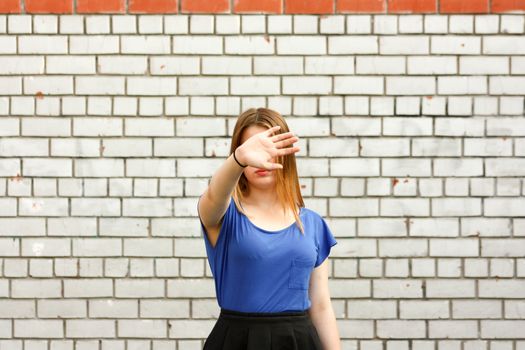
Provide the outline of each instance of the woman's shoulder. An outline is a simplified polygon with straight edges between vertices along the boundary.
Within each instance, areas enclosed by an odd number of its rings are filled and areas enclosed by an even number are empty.
[[[302,207],[302,214],[306,216],[315,220],[320,220],[324,218],[319,214],[319,213],[312,209],[308,208],[305,206],[306,207]]]

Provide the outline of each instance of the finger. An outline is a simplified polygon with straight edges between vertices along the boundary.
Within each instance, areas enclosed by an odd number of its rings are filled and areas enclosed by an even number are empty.
[[[264,165],[267,169],[275,170],[276,169],[281,169],[284,167],[281,164],[277,163],[265,162]]]
[[[278,156],[282,156],[294,153],[299,151],[300,149],[300,148],[296,146],[296,147],[283,148],[279,150],[278,150],[277,154]]]
[[[276,148],[283,148],[298,141],[298,137],[296,137],[294,136],[282,141],[276,142],[275,145]]]
[[[281,128],[280,127],[279,125],[272,127],[267,130],[266,130],[265,134],[267,135],[271,135],[271,134]]]
[[[270,138],[272,142],[275,142],[289,137],[294,136],[292,131],[290,131],[288,132],[275,135]]]

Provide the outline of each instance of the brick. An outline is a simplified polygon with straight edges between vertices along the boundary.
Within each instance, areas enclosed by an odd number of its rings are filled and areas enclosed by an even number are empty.
[[[13,279],[11,282],[11,298],[58,298],[62,297],[61,288],[61,280],[45,279]]]
[[[429,54],[429,36],[416,36],[404,35],[402,36],[381,36],[379,39],[379,53],[384,55],[397,54],[404,54],[408,55],[417,54]]]
[[[513,339],[523,339],[523,333],[519,330],[525,328],[525,321],[519,320],[481,320],[481,329],[479,333],[481,337],[489,339],[508,339],[509,341]]]
[[[388,12],[391,13],[435,13],[437,10],[436,6],[437,2],[433,0],[420,0],[416,1],[412,0],[388,0]]]
[[[469,74],[476,75],[474,74],[485,75],[509,75],[509,59],[506,57],[501,57],[463,56],[458,58],[459,60],[460,74]]]
[[[525,285],[519,280],[513,280],[497,279],[493,280],[483,279],[479,279],[479,298],[522,298],[525,294]]]
[[[224,95],[228,94],[228,79],[223,77],[194,77],[188,78],[184,77],[179,79],[179,94],[184,95]]]
[[[15,337],[30,338],[64,338],[64,329],[63,320],[14,320],[14,333],[13,331]]]
[[[378,36],[330,36],[328,39],[328,53],[333,55],[336,54],[375,54],[379,53]]]
[[[409,56],[407,58],[408,74],[413,75],[427,75],[450,74],[457,74],[457,58],[449,56]]]
[[[281,75],[294,75],[303,74],[303,58],[299,57],[254,57],[254,63],[253,61],[254,70],[254,74],[259,75],[272,75],[276,74]]]
[[[36,311],[34,302],[27,300],[0,300],[0,317],[5,318],[36,318]]]
[[[284,13],[299,14],[326,14],[334,12],[334,0],[319,0],[315,1],[293,0],[285,1]]]
[[[208,0],[181,0],[181,13],[222,13],[230,11],[230,1],[226,0],[206,1]]]
[[[481,205],[481,200],[478,198],[432,198],[432,216],[476,216],[481,215],[482,210]]]
[[[59,238],[31,239],[25,238],[22,242],[22,256],[30,256],[34,257],[45,256],[55,257],[64,256],[71,256],[70,245],[70,240],[65,238]]]
[[[117,36],[105,35],[92,35],[88,36],[70,36],[70,53],[75,54],[102,54],[119,53],[119,39]]]
[[[320,17],[320,33],[333,34],[344,34],[345,30],[345,20],[346,20],[345,16],[339,15],[332,15],[334,16]]]
[[[399,33],[405,33],[410,34],[419,33],[423,33],[423,20],[424,16],[422,15],[413,15],[411,16],[400,16],[399,19]]]
[[[96,279],[64,279],[64,298],[82,298],[111,297],[113,293],[113,284],[111,279],[105,279],[100,278]]]
[[[124,13],[126,5],[125,0],[77,0],[76,5],[76,13]]]
[[[198,54],[222,54],[223,48],[223,42],[221,37],[215,36],[199,35],[201,36],[185,36],[173,35],[173,53],[180,54],[189,54],[193,55]]]
[[[434,338],[452,338],[456,339],[469,338],[475,337],[479,333],[476,320],[460,321],[462,320],[430,320],[428,324],[428,331],[429,337]]]
[[[95,339],[108,338],[114,338],[116,335],[115,326],[117,321],[113,320],[102,320],[89,319],[85,320],[65,320],[66,326],[66,337],[71,338],[91,338]]]
[[[252,68],[252,61],[250,57],[216,56],[218,57],[202,57],[202,74],[209,75],[250,75]],[[198,67],[198,60],[197,62],[197,69]]]
[[[276,77],[232,77],[231,80],[231,94],[252,95],[276,95],[280,94],[280,78]]]
[[[356,73],[361,74],[378,74],[382,75],[399,74],[405,74],[405,65],[406,65],[404,57],[393,57],[371,56],[356,56]]]
[[[447,279],[441,278],[443,279],[430,280],[426,280],[426,298],[474,298],[476,295],[476,289],[475,287],[476,281],[472,280],[465,280]]]
[[[420,139],[414,139],[412,147],[412,156],[461,156],[461,140],[452,138],[422,138]]]
[[[48,318],[83,318],[87,317],[87,312],[86,301],[82,300],[76,300],[72,299],[68,300],[38,300],[38,309],[39,317]]]
[[[500,301],[492,300],[458,300],[452,302],[452,310],[453,318],[458,319],[462,319],[477,318],[481,319],[486,318],[501,318],[501,306]]]
[[[476,238],[459,238],[455,237],[457,238],[447,239],[442,238],[436,239],[430,239],[429,246],[429,256],[448,257],[460,257],[471,256],[475,257],[478,256],[479,244],[479,240]]]
[[[450,76],[444,77],[440,76],[438,79],[438,94],[447,95],[462,95],[485,94],[487,93],[487,78],[483,76],[472,76],[464,77]]]
[[[291,94],[289,95],[297,94],[304,95],[313,94],[317,95],[322,94],[330,94],[332,87],[332,79],[329,77],[283,77],[283,85],[282,90],[284,94]]]
[[[467,156],[512,156],[512,143],[510,139],[491,138],[483,139],[469,138],[464,140],[464,155]]]
[[[141,238],[137,238],[133,239],[129,238],[124,240],[124,255],[127,256],[145,257],[150,256],[152,257],[159,256],[159,257],[164,256],[168,257],[173,256],[173,243],[171,239],[165,238],[155,238],[157,239],[147,238],[143,239]]]
[[[118,320],[118,333],[119,337],[134,338],[165,338],[165,334],[167,333],[167,322],[164,320]]]
[[[148,35],[146,36],[121,36],[121,49],[122,53],[135,54],[170,54],[170,38],[167,36],[158,36]],[[174,52],[176,51],[174,45]]]
[[[431,77],[386,77],[386,94],[399,95],[432,95],[436,93],[436,83],[435,78]]]
[[[492,75],[489,79],[489,93],[497,95],[525,95],[525,77],[496,76],[492,77]]]
[[[165,284],[164,280],[154,279],[136,279],[120,279],[115,281],[115,297],[122,298],[161,298],[165,297]]]
[[[157,13],[161,14],[168,13],[177,13],[177,0],[157,0],[153,1],[149,0],[129,0],[128,9],[129,13]]]
[[[127,77],[127,95],[138,95],[167,96],[171,96],[176,94],[177,90],[177,79],[174,77]]]
[[[348,300],[348,315],[353,319],[376,319],[389,318],[393,317],[396,313],[396,306],[394,301],[384,300]]]
[[[377,320],[377,331],[377,336],[383,338],[396,339],[403,339],[407,336],[416,339],[421,338],[425,338],[426,329],[425,320]]]
[[[333,206],[330,213],[331,216],[348,216],[352,217],[365,216],[377,216],[379,213],[379,201],[373,198],[367,199],[350,199],[334,198],[330,200]],[[372,167],[370,170],[368,170],[366,175],[360,175],[366,172],[362,170],[355,170],[351,173],[348,172],[344,173],[338,169],[338,174],[346,176],[368,176],[368,174],[373,174],[373,172],[377,172],[378,166],[378,162],[372,162],[366,158],[365,160],[357,159],[349,163],[352,165],[359,165],[361,166],[366,165]],[[334,167],[339,166],[339,164],[335,164]]]
[[[403,238],[402,240],[398,239],[382,239],[379,243],[379,255],[383,257],[409,257],[428,256],[427,241],[423,239],[409,239]]]
[[[277,39],[277,53],[280,55],[311,55],[326,54],[326,42],[325,38],[317,36],[301,35],[303,36],[279,36]]]
[[[440,0],[440,5],[439,12],[442,13],[485,13],[489,12],[489,1],[487,0],[466,1],[458,0]]]
[[[59,14],[64,13],[73,13],[73,0],[25,0],[25,7],[26,13],[55,13]]]
[[[525,248],[525,240],[523,239],[501,240],[503,239],[483,239],[481,242],[481,256],[492,257],[520,257]]]
[[[267,37],[251,35],[245,35],[243,36],[231,36],[225,37],[225,47],[224,52],[227,54],[239,54],[243,55],[250,54],[256,55],[275,54],[275,39],[272,37]]]
[[[0,58],[0,73],[5,75],[28,74],[44,74],[44,57],[32,56],[5,56]]]
[[[138,318],[138,313],[139,306],[137,300],[123,300],[105,299],[100,300],[90,300],[89,302],[90,318]]]
[[[38,35],[40,36],[19,36],[19,53],[24,54],[66,54],[68,51],[68,38],[64,36]]]
[[[1,2],[0,3],[0,13],[20,13],[21,11],[20,0],[5,0]]]
[[[525,1],[523,0],[492,0],[491,3],[491,12],[497,13],[500,12],[509,12],[524,11],[525,9]]]
[[[486,216],[523,216],[525,212],[525,200],[521,198],[486,198],[485,202],[484,213],[482,213]]]
[[[349,76],[343,77],[334,77],[334,93],[353,94],[367,94],[382,95],[384,90],[383,85],[383,78],[370,76],[371,77],[361,76],[357,76],[353,77]]]
[[[373,295],[377,298],[386,298],[390,299],[399,298],[422,298],[422,287],[421,289],[422,282],[421,280],[399,279],[389,279],[387,280],[374,280],[373,287]]]
[[[431,54],[475,54],[479,55],[481,52],[481,37],[473,37],[458,35],[453,36],[435,36],[431,37]],[[484,42],[484,50],[487,48]]]
[[[120,256],[122,251],[122,244],[120,239],[116,238],[78,238],[73,240],[73,256],[91,257],[114,256]]]
[[[213,328],[216,321],[188,319],[189,320],[168,320],[169,326],[169,338],[185,338],[194,339],[200,341],[200,339],[205,338],[208,336]]]
[[[256,2],[249,0],[235,0],[233,3],[233,13],[253,13],[251,12],[259,13],[271,13],[278,14],[282,13],[283,9],[282,0],[261,0]]]
[[[407,300],[401,300],[399,305],[400,313],[400,318],[405,319],[429,319],[450,318],[450,315],[448,305],[448,301],[429,301]]]
[[[386,7],[385,0],[337,0],[336,3],[336,13],[343,13],[347,12],[352,13],[382,13],[386,11]]]

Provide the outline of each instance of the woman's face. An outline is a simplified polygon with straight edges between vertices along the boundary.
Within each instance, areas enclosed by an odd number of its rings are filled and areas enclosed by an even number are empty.
[[[243,172],[248,181],[250,185],[256,187],[260,189],[273,189],[275,184],[275,170],[270,170],[270,171],[253,167],[249,165],[245,167]],[[255,134],[269,129],[263,126],[257,125],[252,125],[245,129],[244,128],[241,138],[241,144]],[[269,161],[274,162],[277,160],[273,157]]]

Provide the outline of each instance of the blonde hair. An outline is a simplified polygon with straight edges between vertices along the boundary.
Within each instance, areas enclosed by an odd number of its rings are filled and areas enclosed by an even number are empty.
[[[296,224],[303,235],[304,233],[304,227],[299,215],[301,207],[304,207],[304,203],[301,193],[298,178],[295,154],[294,153],[283,156],[276,156],[276,162],[282,164],[283,168],[274,172],[276,180],[275,185],[278,200],[284,212],[289,207],[293,212],[296,220]],[[279,125],[280,129],[274,132],[274,135],[289,132],[288,126],[281,114],[273,110],[265,108],[250,108],[239,115],[235,126],[233,132],[230,149],[230,156],[241,143],[242,132],[247,128],[253,125],[257,125],[269,128]],[[243,172],[233,192],[233,198],[236,206],[239,211],[246,215],[240,204],[248,191],[248,181]],[[292,144],[287,147],[293,147]]]

